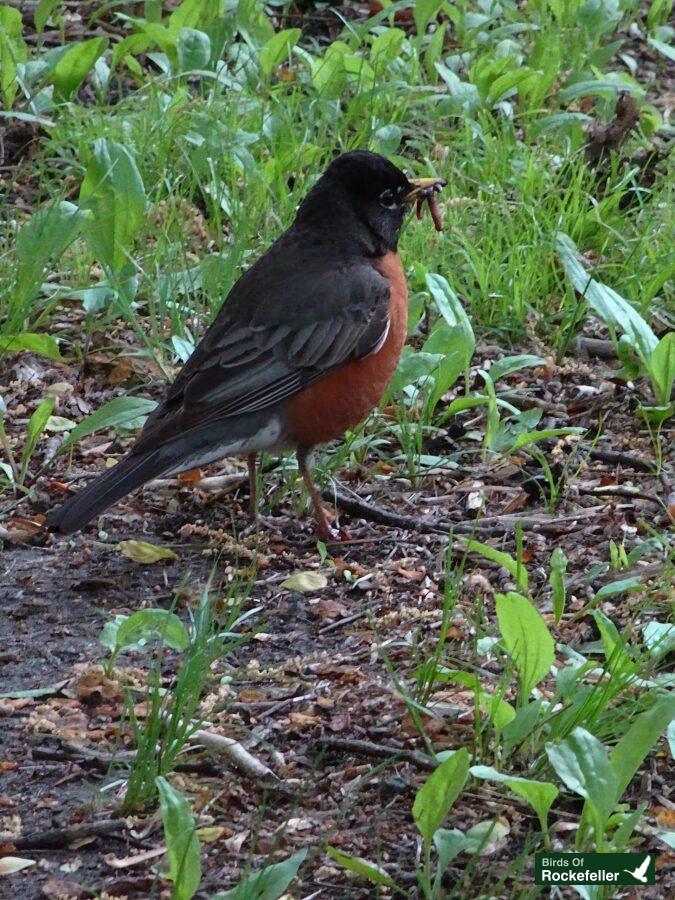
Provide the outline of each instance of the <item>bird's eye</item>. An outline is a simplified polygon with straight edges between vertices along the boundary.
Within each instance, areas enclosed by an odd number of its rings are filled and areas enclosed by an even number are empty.
[[[393,209],[397,207],[396,197],[394,193],[391,189],[387,189],[380,195],[379,200],[382,206],[388,209]]]

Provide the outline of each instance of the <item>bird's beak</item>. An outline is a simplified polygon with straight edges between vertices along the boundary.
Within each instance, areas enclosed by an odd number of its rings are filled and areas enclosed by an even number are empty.
[[[447,180],[436,178],[420,178],[416,179],[409,179],[409,183],[414,187],[405,195],[404,200],[407,203],[412,203],[432,195],[441,191],[443,187],[447,185]]]

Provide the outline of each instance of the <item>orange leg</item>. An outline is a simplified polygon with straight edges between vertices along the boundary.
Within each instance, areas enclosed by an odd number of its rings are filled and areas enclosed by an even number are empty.
[[[315,518],[317,525],[317,531],[319,539],[324,542],[337,538],[337,532],[331,527],[331,523],[327,513],[323,506],[319,492],[313,481],[309,465],[309,461],[311,454],[311,448],[298,448],[297,452],[298,466],[309,491],[315,512]]]
[[[252,522],[256,522],[258,513],[257,494],[257,486],[256,467],[257,453],[251,453],[247,455],[249,483],[249,517]]]

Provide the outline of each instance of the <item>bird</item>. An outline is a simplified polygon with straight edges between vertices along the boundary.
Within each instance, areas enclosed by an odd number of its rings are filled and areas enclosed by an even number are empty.
[[[647,873],[651,860],[651,856],[647,855],[640,865],[633,870],[623,869],[623,871],[632,876],[637,881],[643,883],[647,883],[648,879]]]
[[[204,336],[170,386],[163,401],[153,410],[127,455],[48,515],[45,525],[54,532],[73,533],[135,489],[153,478],[177,474],[232,456],[247,457],[251,487],[250,504],[253,516],[258,509],[255,494],[257,453],[296,451],[298,465],[313,501],[318,539],[325,541],[337,537],[311,475],[312,449],[342,436],[368,416],[378,404],[396,368],[406,339],[408,303],[406,277],[396,248],[407,210],[428,202],[437,229],[440,225],[436,195],[447,182],[438,178],[409,178],[395,164],[377,153],[355,149],[334,158],[298,206],[293,223],[236,282]]]

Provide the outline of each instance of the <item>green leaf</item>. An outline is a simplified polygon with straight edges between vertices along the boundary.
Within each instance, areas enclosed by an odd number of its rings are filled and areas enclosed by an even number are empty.
[[[274,35],[274,28],[270,20],[265,13],[263,4],[256,0],[239,0],[236,9],[236,23],[237,29],[247,43],[254,49],[259,49]]]
[[[60,59],[53,71],[52,78],[55,89],[55,95],[58,100],[67,100],[76,92],[95,63],[108,47],[108,37],[97,37],[80,43],[73,44]]]
[[[438,865],[436,881],[440,883],[440,878],[458,854],[462,852],[466,847],[466,839],[464,833],[457,829],[444,829],[440,828],[436,830],[433,838],[433,842],[438,854]],[[434,896],[441,896],[440,889],[434,893]]]
[[[370,61],[371,65],[374,70],[380,70],[399,57],[406,35],[401,29],[395,28],[388,28],[376,37],[372,43],[370,53]]]
[[[507,569],[516,581],[519,589],[525,593],[528,589],[528,575],[525,567],[521,564],[512,556],[504,551],[500,551],[488,545],[473,539],[466,539],[465,544],[468,551],[476,552],[485,558],[494,562]]]
[[[72,446],[80,439],[94,432],[106,427],[127,425],[142,416],[148,415],[156,406],[155,401],[143,398],[125,396],[115,398],[102,406],[86,418],[71,431],[56,453],[61,454]]]
[[[211,900],[278,900],[286,891],[299,869],[307,854],[307,849],[302,849],[283,861],[266,867],[259,872],[243,880],[236,888],[213,895]]]
[[[668,59],[672,62],[675,62],[675,49],[666,43],[655,38],[648,38],[648,43],[650,44]]]
[[[597,812],[604,824],[615,807],[619,783],[617,776],[604,747],[594,736],[582,728],[576,727],[570,736],[560,743],[546,743],[546,751],[550,762],[557,774],[569,789],[587,799]]]
[[[123,649],[133,647],[152,638],[158,638],[165,644],[173,649],[181,651],[188,647],[190,640],[187,630],[179,618],[172,612],[160,609],[148,608],[136,612],[119,623],[115,637],[115,649],[116,653]],[[107,639],[111,634],[101,634]]]
[[[46,267],[55,263],[79,233],[86,218],[85,214],[74,204],[66,201],[60,201],[38,209],[19,231],[16,242],[16,271],[12,302],[25,309],[37,295],[43,281],[44,271]]]
[[[513,453],[529,445],[538,443],[554,438],[571,434],[582,434],[585,429],[576,427],[569,427],[567,428],[559,428],[536,431],[519,434],[511,446],[508,452]]]
[[[6,108],[11,108],[19,86],[18,77],[18,64],[25,62],[27,58],[27,49],[22,34],[23,25],[21,12],[9,6],[0,6],[0,89]]]
[[[183,0],[172,13],[169,17],[169,28],[173,33],[178,34],[182,28],[196,28],[204,23],[207,14],[214,5],[212,0]]]
[[[497,361],[490,367],[489,372],[492,379],[493,383],[509,374],[523,369],[528,367],[543,366],[549,365],[546,360],[537,356],[526,354],[505,357]]]
[[[413,13],[416,30],[418,36],[423,36],[430,21],[436,17],[440,8],[443,4],[443,0],[415,0],[413,7]]]
[[[510,827],[502,821],[497,820],[481,822],[471,827],[465,834],[465,844],[464,851],[471,854],[489,855],[500,841],[509,834]]]
[[[529,696],[534,686],[549,672],[555,657],[553,640],[541,615],[525,597],[515,592],[510,592],[505,595],[497,594],[495,598],[498,621],[503,643],[508,654],[519,671],[520,681],[520,698],[523,703]]]
[[[17,335],[7,335],[0,337],[0,354],[17,352],[22,351],[30,351],[54,360],[60,360],[61,358],[57,342],[54,338],[46,334],[42,334],[25,332]]]
[[[91,218],[87,223],[85,235],[94,253],[102,264],[118,274],[127,260],[127,254],[139,229],[144,221],[146,210],[146,198],[143,183],[134,159],[126,148],[119,143],[99,137],[95,142],[80,192],[80,205],[91,212]]]
[[[62,0],[40,0],[34,12],[34,23],[36,30],[40,33],[42,32],[51,14],[60,4]]]
[[[499,772],[491,766],[472,766],[469,773],[477,778],[505,783],[508,788],[521,797],[532,806],[539,819],[543,833],[547,833],[547,817],[551,806],[559,794],[557,787],[549,782],[541,782],[526,778],[511,776]]]
[[[389,887],[395,887],[394,883],[387,873],[373,863],[358,857],[354,857],[342,852],[331,846],[327,846],[327,852],[332,858],[346,869],[361,877],[365,878],[372,883]]]
[[[644,641],[651,655],[658,659],[675,650],[675,624],[663,622],[649,621],[643,628],[643,635]]]
[[[211,44],[209,36],[200,30],[185,27],[180,30],[176,42],[179,69],[181,73],[197,70],[202,70],[206,68],[210,60],[211,54]]]
[[[285,579],[280,586],[288,590],[304,592],[313,592],[321,590],[327,586],[327,577],[321,573],[310,571],[301,571]]]
[[[595,594],[594,602],[616,596],[620,594],[642,589],[643,585],[641,581],[636,575],[629,578],[623,579],[603,585]]]
[[[564,268],[574,288],[597,314],[612,328],[623,331],[646,365],[658,343],[656,335],[632,305],[611,288],[599,282],[587,273],[577,258],[577,247],[567,235],[559,232],[556,238],[557,251]]]
[[[176,553],[170,549],[146,542],[135,540],[126,540],[118,543],[117,548],[123,555],[140,564],[152,564],[164,559],[177,559]]]
[[[200,845],[194,821],[187,800],[181,793],[171,786],[165,778],[160,776],[155,781],[159,794],[160,805],[169,865],[167,876],[173,883],[172,900],[190,900],[198,890],[201,878]]]
[[[460,748],[437,767],[417,793],[412,810],[415,823],[426,844],[430,845],[436,831],[442,823],[467,781],[469,769],[469,756],[466,748]]]
[[[28,423],[27,434],[23,449],[20,476],[20,483],[23,484],[30,459],[34,451],[40,437],[44,431],[46,424],[53,411],[55,404],[55,397],[49,397],[42,401],[32,415]]]
[[[523,742],[529,735],[533,733],[540,715],[543,701],[537,699],[521,707],[516,711],[516,715],[503,730],[502,734],[503,752],[506,758],[517,745]]]
[[[301,30],[298,28],[292,28],[279,31],[270,38],[260,50],[259,59],[261,69],[264,75],[269,78],[276,67],[287,60],[301,36]]]
[[[617,803],[647,755],[675,717],[675,696],[663,696],[652,707],[635,718],[628,730],[615,746],[611,755],[611,764],[616,777],[616,785],[614,799]]]
[[[518,69],[505,73],[497,78],[491,83],[488,96],[486,102],[488,106],[496,104],[507,94],[532,77],[535,73],[530,69],[526,67],[519,67]]]
[[[565,576],[568,564],[568,560],[562,548],[556,547],[551,555],[550,564],[551,568],[550,573],[549,580],[552,590],[552,599],[555,624],[559,623],[564,611],[566,597]]]
[[[653,352],[649,364],[651,378],[657,403],[666,406],[670,401],[675,380],[675,332],[668,332],[659,342]]]
[[[467,360],[469,362],[475,346],[475,338],[471,323],[459,299],[443,276],[431,273],[426,275],[426,283],[440,313],[451,328],[459,327],[463,330],[472,348]]]

